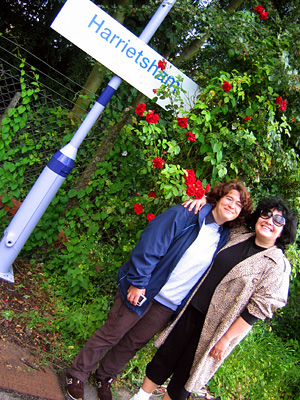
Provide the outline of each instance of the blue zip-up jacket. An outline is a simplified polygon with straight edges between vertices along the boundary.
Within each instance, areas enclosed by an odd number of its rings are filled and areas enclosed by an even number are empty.
[[[181,205],[174,206],[157,216],[149,223],[147,227],[141,234],[139,241],[133,250],[130,259],[120,269],[117,276],[118,287],[123,301],[127,307],[141,316],[153,299],[164,285],[184,253],[196,239],[205,218],[212,208],[210,204],[205,204],[197,215]],[[145,288],[147,300],[142,306],[134,306],[127,301],[127,292],[130,285],[134,286],[141,289]],[[229,228],[224,228],[221,233],[218,246],[214,255],[226,244],[229,234]],[[182,308],[190,294],[189,293],[178,308],[177,312]]]

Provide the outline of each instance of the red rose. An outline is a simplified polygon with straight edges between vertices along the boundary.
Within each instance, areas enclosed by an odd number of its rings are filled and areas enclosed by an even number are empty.
[[[196,140],[195,134],[194,134],[190,131],[186,133],[186,136],[188,136],[187,139],[188,141],[195,142]]]
[[[196,190],[193,185],[189,185],[188,187],[187,185],[186,194],[191,197],[195,195],[196,194]]]
[[[146,111],[146,104],[142,103],[144,104],[138,104],[135,110],[136,113],[141,117],[143,116],[145,111]]]
[[[159,157],[157,157],[152,160],[153,166],[154,168],[161,169],[163,168],[163,163],[166,162]]]
[[[266,10],[261,6],[259,5],[258,4],[255,8],[254,6],[254,10],[259,14],[264,11]]]
[[[204,197],[205,191],[203,189],[199,189],[197,190],[195,195],[196,199],[202,199],[203,195]]]
[[[186,169],[187,174],[190,176],[195,176],[195,171],[191,169]]]
[[[267,19],[268,12],[262,12],[259,14],[259,18],[262,22],[263,21]]]
[[[185,179],[185,183],[187,186],[195,184],[196,180],[196,178],[192,176],[186,176]]]
[[[156,198],[157,196],[155,192],[151,191],[148,193],[148,198],[152,198],[150,197]]]
[[[167,63],[165,59],[164,59],[161,61],[162,60],[158,61],[158,68],[161,68],[159,69],[164,70],[166,67]]]
[[[192,170],[188,169],[186,170],[188,174],[188,175],[185,176],[185,183],[187,186],[192,185],[196,182],[195,172]]]
[[[149,214],[151,213],[147,214],[147,219],[149,222],[153,220],[155,217],[155,215],[153,214]]]
[[[282,102],[282,97],[278,96],[276,99],[276,104],[281,104]]]
[[[247,116],[243,119],[246,121],[252,120],[251,119],[251,117],[249,116]]]
[[[229,92],[231,90],[232,86],[229,82],[225,81],[224,81],[222,85],[222,89],[226,92]]]
[[[159,119],[159,118],[158,114],[155,114],[154,110],[150,111],[149,111],[146,116],[146,121],[149,123],[157,123]]]
[[[186,194],[189,196],[195,196],[196,199],[201,199],[205,194],[209,192],[210,188],[210,184],[206,184],[205,190],[203,189],[203,185],[201,181],[197,179],[196,181],[195,171],[187,169],[186,172],[187,172],[187,176],[185,176],[185,184],[187,185]]]
[[[133,208],[137,215],[138,214],[144,213],[143,212],[143,206],[140,204],[135,204],[133,207]]]
[[[153,93],[157,93],[157,90],[155,89],[153,89]]]
[[[188,118],[179,118],[178,116],[177,121],[178,126],[185,128],[187,128],[188,124]]]
[[[197,190],[200,189],[202,190],[203,188],[202,182],[199,180],[198,179],[195,183],[195,187]]]
[[[280,105],[279,110],[284,111],[286,110],[287,105],[287,101],[285,98]]]

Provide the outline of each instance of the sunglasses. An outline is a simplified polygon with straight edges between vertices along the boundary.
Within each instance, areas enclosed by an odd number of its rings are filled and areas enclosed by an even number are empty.
[[[264,219],[268,219],[272,217],[273,222],[275,226],[280,227],[284,226],[286,222],[285,218],[281,215],[277,214],[272,214],[274,213],[270,210],[261,210],[260,215],[261,218]]]

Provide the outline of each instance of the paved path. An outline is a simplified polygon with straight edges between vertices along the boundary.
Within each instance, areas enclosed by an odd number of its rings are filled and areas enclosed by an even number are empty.
[[[34,356],[26,349],[22,348],[16,344],[4,340],[0,340],[0,400],[70,400],[65,391],[65,379],[64,374],[56,375],[54,371],[49,367],[43,367],[36,365]],[[130,400],[132,393],[125,387],[118,388],[112,387],[113,396],[113,400]],[[98,400],[97,391],[96,387],[87,383],[85,386],[85,400]],[[151,400],[161,400],[163,395],[151,395]],[[212,398],[204,394],[202,398],[203,400]]]
[[[41,367],[36,364],[33,355],[26,349],[22,348],[16,344],[1,339],[0,344],[0,400],[69,400],[64,388],[65,384],[65,379],[62,373],[58,377],[50,367]],[[127,388],[112,388],[114,396],[112,400],[128,400],[133,396]],[[97,391],[96,387],[87,383],[85,386],[85,400],[98,400]],[[162,396],[152,396],[154,399],[159,400]]]

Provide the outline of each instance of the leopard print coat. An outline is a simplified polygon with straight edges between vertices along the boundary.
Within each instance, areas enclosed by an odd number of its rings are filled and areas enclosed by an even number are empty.
[[[210,303],[205,320],[188,381],[185,386],[186,390],[190,392],[198,392],[209,381],[225,359],[239,342],[248,334],[251,328],[236,338],[232,340],[222,360],[218,362],[209,356],[209,352],[241,314],[246,307],[251,314],[260,319],[272,318],[274,310],[285,306],[287,301],[291,266],[281,250],[274,246],[246,259],[235,266],[231,270],[223,279],[216,288]],[[224,249],[244,241],[255,234],[244,231],[244,227],[232,231],[230,238]],[[186,308],[188,303],[171,325],[156,338],[155,344],[158,348],[165,340]],[[210,269],[209,269],[195,290],[193,294],[198,290]]]

